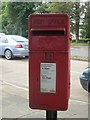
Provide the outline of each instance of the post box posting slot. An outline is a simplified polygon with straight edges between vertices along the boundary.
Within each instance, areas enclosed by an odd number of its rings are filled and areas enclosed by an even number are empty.
[[[31,29],[31,33],[32,35],[43,36],[47,36],[52,35],[50,36],[55,35],[60,35],[58,36],[62,35],[65,35],[65,29],[53,30],[45,29],[47,30],[41,29]]]

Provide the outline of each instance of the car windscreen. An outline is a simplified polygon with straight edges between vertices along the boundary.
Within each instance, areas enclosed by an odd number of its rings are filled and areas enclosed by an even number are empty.
[[[11,38],[17,42],[28,42],[28,39],[25,38],[20,36],[11,36]]]
[[[90,77],[90,68],[88,68],[84,70],[83,75],[85,75],[89,77]]]
[[[5,35],[5,36],[9,43],[15,43],[15,42],[9,35]]]

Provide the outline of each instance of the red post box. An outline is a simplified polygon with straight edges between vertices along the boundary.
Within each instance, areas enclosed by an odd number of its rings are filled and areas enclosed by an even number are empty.
[[[28,25],[29,48],[29,104],[32,109],[52,110],[67,110],[68,106],[68,102],[70,93],[70,61],[69,57],[70,53],[70,29],[69,16],[66,14],[34,14],[29,16]]]

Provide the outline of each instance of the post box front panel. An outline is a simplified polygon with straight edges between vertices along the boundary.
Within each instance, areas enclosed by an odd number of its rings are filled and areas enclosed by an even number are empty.
[[[45,60],[45,53],[42,52],[38,53],[33,52],[30,57],[31,61],[30,59],[30,80],[29,87],[30,93],[29,91],[30,97],[30,107],[34,109],[36,108],[37,109],[58,110],[66,110],[68,107],[68,102],[69,94],[68,94],[70,90],[69,83],[69,74],[70,70],[69,65],[68,54],[66,53],[62,53],[64,54],[57,52],[58,53],[53,53],[54,60],[48,61],[50,60]],[[48,69],[47,71],[45,70]]]
[[[33,50],[40,51],[44,50],[45,52],[45,50],[50,51],[54,50],[55,51],[60,51],[58,50],[63,51],[64,51],[68,49],[67,46],[67,42],[65,41],[67,41],[64,35],[58,36],[53,36],[53,33],[52,36],[32,36],[32,40],[31,45],[32,43],[31,48]]]

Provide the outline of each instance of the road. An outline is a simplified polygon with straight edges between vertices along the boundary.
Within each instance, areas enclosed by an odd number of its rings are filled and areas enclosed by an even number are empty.
[[[86,58],[90,57],[90,53],[89,50],[90,52],[90,47],[88,46],[74,46],[72,47],[71,48],[71,55],[73,56],[77,56],[86,57]]]
[[[2,60],[0,57],[0,82],[2,85],[3,92],[2,93],[2,110],[3,108],[2,116],[5,117],[24,117],[24,116],[26,113],[28,118],[29,113],[28,100],[28,60],[26,59],[21,59],[7,60],[3,58]],[[88,63],[83,61],[79,61],[71,60],[71,86],[70,103],[68,103],[72,106],[70,110],[72,110],[72,112],[68,111],[69,113],[65,116],[68,117],[80,117],[81,115],[82,114],[82,117],[88,117],[88,97],[90,97],[86,91],[81,87],[79,79],[80,75],[83,71],[88,65]],[[77,110],[75,114],[74,112],[75,112],[74,106],[76,106],[79,108],[84,110],[84,114],[82,113],[80,114],[78,115],[79,110],[78,112]],[[43,111],[40,113],[42,117],[45,117],[45,111]],[[32,112],[31,118],[32,116],[33,118],[33,113],[37,115],[39,113],[37,112]],[[60,112],[60,116],[58,113],[58,116],[62,117],[66,117],[62,115]],[[9,110],[11,106],[13,110]],[[22,108],[22,102],[24,107]],[[20,112],[20,110],[21,108],[22,110],[22,112]],[[12,106],[9,105],[11,104]]]

